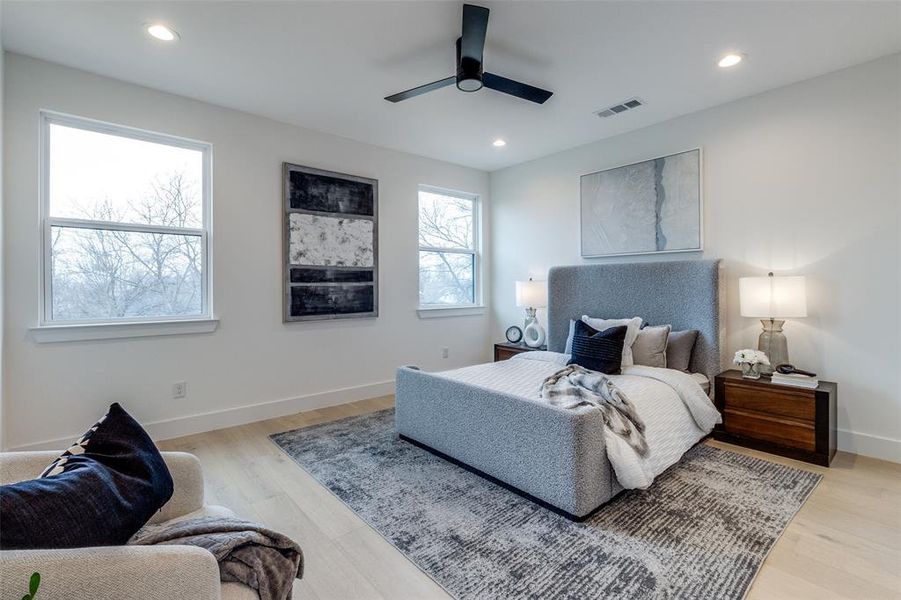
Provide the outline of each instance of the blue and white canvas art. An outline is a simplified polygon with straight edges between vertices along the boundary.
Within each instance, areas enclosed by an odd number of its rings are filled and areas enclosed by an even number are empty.
[[[581,177],[581,256],[588,257],[669,252],[702,250],[700,148],[586,175]]]

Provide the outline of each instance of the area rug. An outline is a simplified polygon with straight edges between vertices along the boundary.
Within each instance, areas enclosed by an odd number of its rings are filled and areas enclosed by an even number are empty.
[[[648,491],[626,491],[581,524],[569,520],[397,437],[394,427],[394,411],[388,410],[273,435],[271,439],[301,466],[452,595],[460,599],[534,598],[539,599],[597,598],[742,598],[772,546],[821,478],[817,474],[699,444],[656,480]]]

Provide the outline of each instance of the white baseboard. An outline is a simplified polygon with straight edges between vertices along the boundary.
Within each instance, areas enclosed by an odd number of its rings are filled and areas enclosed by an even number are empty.
[[[837,441],[838,449],[847,452],[894,462],[901,463],[901,440],[839,429],[837,433]]]
[[[162,420],[143,424],[149,435],[156,441],[163,440],[240,425],[351,402],[393,394],[395,390],[394,380],[346,388],[320,393],[209,412]],[[8,451],[61,450],[67,447],[84,432],[77,432],[63,438],[40,441],[9,448]]]
[[[393,394],[395,390],[395,382],[391,380],[377,383],[346,388],[320,393],[174,418],[144,424],[145,428],[154,440],[163,440],[225,428],[351,402]],[[838,448],[843,451],[890,461],[901,464],[901,440],[838,429]],[[83,432],[74,432],[70,435],[62,438],[40,441],[9,448],[8,451],[51,450],[61,450],[71,444]]]

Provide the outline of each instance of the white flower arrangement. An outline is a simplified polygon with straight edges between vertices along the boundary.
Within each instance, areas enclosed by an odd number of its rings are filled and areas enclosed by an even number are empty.
[[[748,349],[744,349],[736,352],[733,361],[736,364],[742,365],[743,364],[756,365],[758,364],[769,365],[770,363],[768,358],[764,352],[758,350]]]

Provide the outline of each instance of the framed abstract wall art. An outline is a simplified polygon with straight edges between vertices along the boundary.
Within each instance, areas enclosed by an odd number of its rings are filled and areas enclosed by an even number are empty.
[[[581,176],[581,256],[588,257],[694,251],[703,250],[701,163],[701,149],[695,149]]]
[[[378,316],[378,180],[283,163],[284,212],[284,322]]]

